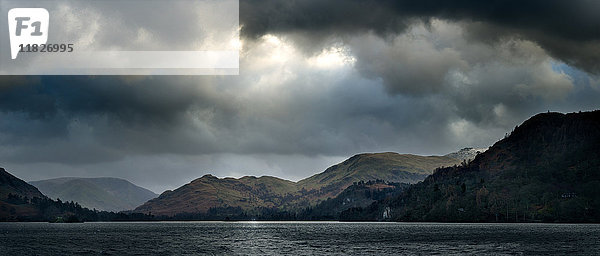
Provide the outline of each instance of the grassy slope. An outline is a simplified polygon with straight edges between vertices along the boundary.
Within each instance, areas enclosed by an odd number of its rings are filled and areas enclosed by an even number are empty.
[[[415,183],[421,181],[427,176],[436,168],[444,166],[450,166],[458,164],[460,161],[452,158],[440,156],[421,156],[406,154],[388,153],[366,154],[362,154],[354,156],[339,164],[329,168],[324,172],[312,176],[298,182],[298,186],[307,190],[318,189],[324,194],[312,199],[319,201],[325,198],[331,197],[335,197],[354,182],[374,180],[382,180],[391,182],[410,183]]]
[[[220,179],[211,175],[206,175],[172,191],[166,191],[157,198],[149,201],[135,210],[138,212],[151,212],[156,215],[170,215],[174,213],[193,212],[205,212],[209,209],[215,207],[241,207],[245,209],[251,209],[257,207],[275,207],[281,204],[284,196],[289,193],[293,193],[297,190],[294,182],[273,177],[265,176],[258,178],[250,176],[243,177],[239,179],[229,178]]]

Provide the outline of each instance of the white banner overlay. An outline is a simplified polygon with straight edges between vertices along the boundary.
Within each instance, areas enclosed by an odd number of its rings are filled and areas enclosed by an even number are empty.
[[[35,1],[23,0],[0,0],[0,9],[5,18],[0,19],[0,75],[239,75],[239,53],[241,45],[239,38],[239,0],[39,0]]]

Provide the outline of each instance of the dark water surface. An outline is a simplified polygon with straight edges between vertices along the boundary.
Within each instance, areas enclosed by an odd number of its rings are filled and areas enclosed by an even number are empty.
[[[0,255],[146,255],[257,254],[261,255],[360,254],[372,255],[393,254],[465,254],[526,255],[555,254],[600,255],[600,225],[580,224],[450,224],[428,223],[349,223],[327,222],[165,222],[143,223],[112,223],[57,224],[43,223],[0,223]]]

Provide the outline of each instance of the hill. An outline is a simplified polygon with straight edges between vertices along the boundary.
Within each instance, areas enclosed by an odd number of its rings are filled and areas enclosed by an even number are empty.
[[[434,169],[439,167],[460,164],[459,160],[448,157],[440,156],[422,156],[407,154],[401,154],[390,152],[384,153],[369,153],[356,155],[339,164],[329,167],[323,172],[299,181],[297,185],[308,190],[320,188],[327,191],[327,196],[336,196],[343,190],[355,182],[374,180],[382,180],[390,182],[409,183],[415,183],[421,181],[426,177],[431,174]]]
[[[297,191],[294,182],[266,176],[260,177],[246,176],[239,179],[229,178],[220,179],[211,175],[206,175],[172,191],[167,191],[163,193],[158,197],[147,202],[135,209],[135,212],[151,213],[158,216],[163,215],[171,216],[180,213],[189,213],[206,212],[211,208],[240,207],[245,210],[249,210],[259,207],[276,207],[282,204],[285,195]]]
[[[41,198],[45,196],[35,187],[29,184],[7,172],[4,168],[0,168],[0,200],[7,198],[8,194],[17,195],[23,197],[28,197],[30,198],[37,197]]]
[[[550,113],[538,114],[517,127],[510,135],[494,144],[490,149],[479,155],[471,162],[462,166],[439,169],[421,183],[412,186],[399,196],[378,202],[366,208],[355,208],[347,210],[343,215],[348,220],[366,219],[371,220],[384,219],[384,212],[391,213],[386,215],[387,219],[399,221],[497,221],[596,222],[600,221],[600,149],[600,111],[564,114],[558,113]]]
[[[383,180],[390,182],[414,183],[423,179],[437,167],[455,165],[461,161],[447,157],[406,155],[394,153],[376,153],[374,154],[362,154],[356,155],[341,163],[330,167],[322,173],[310,177],[298,182],[294,182],[268,176],[258,177],[247,176],[239,179],[229,178],[220,179],[211,175],[206,175],[187,184],[173,191],[166,191],[157,198],[149,201],[134,210],[134,212],[171,216],[184,213],[205,213],[212,209],[222,209],[237,208],[250,213],[254,213],[262,208],[276,208],[282,210],[297,211],[316,204],[328,198],[334,198],[355,182],[374,180]]]
[[[35,187],[29,184],[7,172],[4,168],[0,168],[0,220],[15,219],[19,216],[29,217],[38,215],[39,211],[35,208],[27,205],[22,205],[19,203],[21,198],[45,198],[45,196]]]
[[[51,198],[77,202],[84,207],[101,210],[118,212],[116,211],[130,210],[157,196],[156,194],[151,191],[133,184],[126,180],[115,178],[80,178],[68,177],[66,178],[60,178],[36,181],[29,182],[38,188],[42,193]]]

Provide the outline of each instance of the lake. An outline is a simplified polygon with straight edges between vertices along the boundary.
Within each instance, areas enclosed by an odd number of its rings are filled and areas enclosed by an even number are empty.
[[[207,254],[244,255],[248,254],[271,255],[329,255],[352,254],[378,255],[407,254],[489,254],[502,255],[561,254],[600,255],[600,225],[592,224],[451,224],[429,223],[351,223],[329,222],[165,222],[123,223],[106,223],[54,224],[48,223],[0,223],[0,255],[9,255],[190,255]]]

